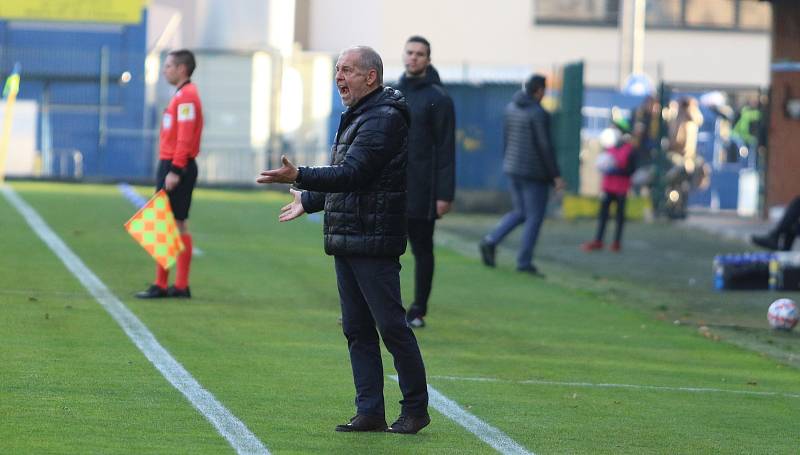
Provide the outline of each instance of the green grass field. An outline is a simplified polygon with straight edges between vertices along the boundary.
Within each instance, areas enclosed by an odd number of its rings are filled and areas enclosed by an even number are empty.
[[[569,278],[575,271],[564,264],[550,268],[546,281],[486,267],[457,247],[437,249],[437,271],[427,328],[417,331],[431,386],[466,410],[501,431],[532,453],[797,454],[800,416],[800,370],[762,354],[702,336],[694,326],[664,321],[612,290],[584,287]],[[191,374],[255,434],[272,453],[495,453],[494,449],[432,408],[432,425],[416,436],[335,433],[332,428],[353,415],[353,388],[346,343],[337,324],[338,302],[332,259],[322,252],[321,224],[305,219],[279,224],[276,215],[289,196],[277,193],[198,190],[192,207],[191,230],[204,255],[192,262],[192,300],[138,301],[131,296],[152,280],[154,263],[121,227],[135,209],[113,186],[30,183],[19,182],[12,185],[101,280],[112,290]],[[33,453],[233,453],[233,449],[214,427],[152,366],[109,315],[78,282],[4,198],[0,198],[0,454]],[[395,381],[386,378],[387,419],[396,417],[400,395]],[[447,221],[448,236],[469,231],[473,218],[454,216]],[[406,254],[402,278],[404,296],[411,296],[413,263]],[[387,376],[394,373],[389,355],[383,356]],[[464,245],[476,240],[464,233]]]

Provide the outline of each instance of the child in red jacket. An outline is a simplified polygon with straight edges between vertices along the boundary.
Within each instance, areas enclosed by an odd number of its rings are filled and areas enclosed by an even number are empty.
[[[634,147],[631,141],[629,124],[623,119],[614,121],[614,131],[604,132],[605,137],[612,134],[613,140],[608,143],[603,153],[608,155],[598,158],[598,166],[603,173],[602,184],[603,195],[598,220],[598,226],[595,239],[582,245],[582,249],[587,252],[602,249],[604,244],[603,239],[606,226],[609,216],[611,202],[616,203],[616,228],[614,240],[610,248],[614,253],[621,250],[621,240],[625,218],[625,207],[626,197],[631,185],[631,176],[635,168],[633,152]]]

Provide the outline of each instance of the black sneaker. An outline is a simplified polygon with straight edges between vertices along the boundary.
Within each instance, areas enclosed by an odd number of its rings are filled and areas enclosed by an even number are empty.
[[[358,414],[351,418],[349,422],[345,424],[336,425],[335,431],[340,432],[383,432],[387,430],[387,425],[384,417],[361,415]]]
[[[135,298],[146,299],[163,298],[167,297],[167,289],[162,288],[154,284],[147,289],[143,291],[136,293]]]
[[[489,267],[495,267],[495,257],[496,249],[495,245],[490,244],[483,239],[479,244],[479,248],[481,255],[482,262]]]
[[[188,286],[184,289],[177,288],[174,286],[170,286],[166,292],[168,297],[177,298],[191,298],[191,294],[190,289]]]
[[[388,427],[387,432],[402,434],[415,434],[428,425],[431,420],[428,414],[421,416],[416,416],[402,415],[402,413],[392,425]]]
[[[783,239],[781,247],[781,251],[792,251],[793,245],[795,239],[797,234],[794,232],[790,232],[783,235]]]
[[[768,234],[764,235],[752,235],[751,239],[754,244],[769,250],[779,250],[780,248],[777,235]]]
[[[540,272],[536,267],[531,265],[532,266],[517,268],[517,272],[528,274],[535,277],[539,278],[543,278],[546,276]]]

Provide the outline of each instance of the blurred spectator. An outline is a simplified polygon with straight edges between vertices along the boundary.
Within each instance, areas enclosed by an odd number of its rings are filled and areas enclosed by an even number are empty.
[[[674,163],[682,162],[686,172],[691,174],[694,170],[696,164],[697,152],[697,143],[700,126],[703,124],[703,117],[699,109],[698,104],[696,99],[691,97],[683,97],[677,104],[676,114],[669,125],[669,146],[668,151],[674,156],[673,161]]]
[[[771,250],[790,251],[796,236],[800,233],[800,196],[796,196],[787,207],[781,219],[776,226],[765,235],[753,235],[751,238],[753,243],[764,248]]]
[[[623,118],[614,123],[614,128],[610,128],[604,131],[601,137],[605,150],[598,159],[598,168],[603,173],[602,184],[603,193],[600,210],[598,216],[598,226],[594,240],[584,243],[582,249],[588,252],[602,249],[604,245],[603,239],[612,201],[616,206],[616,227],[614,239],[610,249],[615,252],[620,251],[622,234],[624,225],[626,196],[631,186],[631,176],[636,168],[634,151],[629,123]]]
[[[733,132],[748,148],[752,153],[758,144],[758,136],[761,117],[761,112],[758,105],[758,98],[753,98],[748,101],[748,103],[741,108],[738,114],[733,128]]]
[[[700,126],[704,122],[696,99],[689,97],[685,97],[676,102],[671,102],[670,106],[667,155],[673,166],[668,170],[665,176],[666,189],[665,213],[671,218],[685,218],[687,212],[689,191],[693,189],[708,184],[709,166],[703,164],[702,158],[697,156],[697,145]]]
[[[513,210],[505,215],[490,233],[486,235],[479,245],[483,263],[490,267],[495,267],[495,247],[517,226],[524,223],[524,230],[517,258],[517,271],[537,276],[543,276],[533,264],[533,252],[544,217],[551,184],[558,190],[564,188],[564,183],[560,175],[550,135],[550,116],[540,104],[545,92],[545,77],[535,74],[526,81],[523,89],[513,95],[512,102],[507,105],[505,112],[504,141],[505,145],[503,165],[503,170],[510,178]]]
[[[661,114],[661,108],[660,104],[653,95],[648,95],[634,111],[629,122],[632,126],[631,139],[634,157],[637,167],[631,177],[632,183],[637,191],[641,188],[649,192],[649,187],[652,183],[655,172],[654,163],[659,147],[659,141]]]
[[[658,147],[660,119],[661,110],[660,105],[652,95],[648,95],[635,110],[632,117],[632,135],[631,140],[636,154],[637,161],[642,164],[649,164],[652,160],[653,151]]]

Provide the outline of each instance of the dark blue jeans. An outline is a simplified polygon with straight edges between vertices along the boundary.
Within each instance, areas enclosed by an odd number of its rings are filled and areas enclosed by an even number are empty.
[[[525,223],[519,252],[517,258],[517,268],[526,268],[533,265],[533,253],[546,210],[550,187],[548,183],[511,176],[511,194],[513,210],[505,215],[490,233],[485,237],[485,241],[492,245],[497,245],[513,230],[519,225]]]
[[[425,371],[417,341],[411,329],[407,325],[401,299],[399,272],[401,268],[399,258],[353,257],[335,256],[335,263],[342,315],[343,332],[347,340],[356,391],[355,402],[358,414],[384,417],[385,413],[383,392],[384,378],[380,349],[379,336],[393,357],[403,398],[400,402],[403,415],[421,416],[427,413],[428,398]]]

